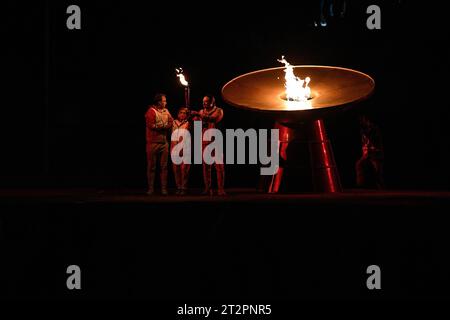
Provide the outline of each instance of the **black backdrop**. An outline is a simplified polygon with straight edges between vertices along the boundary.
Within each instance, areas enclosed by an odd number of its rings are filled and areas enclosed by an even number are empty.
[[[183,103],[183,91],[177,82],[173,68],[183,66],[192,84],[192,105],[199,106],[203,93],[211,92],[219,96],[219,103],[225,110],[224,128],[269,127],[269,120],[235,109],[220,100],[220,89],[227,81],[240,74],[263,68],[279,66],[277,60],[283,53],[292,64],[317,64],[343,66],[366,72],[375,78],[377,86],[375,95],[357,111],[369,113],[382,129],[386,151],[386,181],[391,188],[448,189],[450,178],[447,125],[449,118],[448,90],[449,50],[445,44],[449,38],[444,12],[435,3],[419,4],[402,1],[349,1],[348,15],[345,19],[326,28],[313,28],[316,2],[249,4],[226,2],[204,5],[188,3],[137,1],[133,2],[84,1],[32,3],[8,1],[3,5],[6,14],[2,15],[2,103],[3,119],[1,127],[2,149],[0,172],[2,186],[50,186],[145,187],[145,139],[144,114],[154,93],[162,91],[168,94],[170,109],[174,111]],[[354,164],[360,153],[356,110],[326,121],[345,188],[354,187]],[[227,186],[256,186],[258,168],[254,166],[227,166]],[[66,8],[75,2],[82,8],[82,30],[70,32],[66,27]],[[379,4],[382,11],[382,30],[366,29],[366,9],[369,4]],[[193,178],[193,185],[200,185],[199,179]]]

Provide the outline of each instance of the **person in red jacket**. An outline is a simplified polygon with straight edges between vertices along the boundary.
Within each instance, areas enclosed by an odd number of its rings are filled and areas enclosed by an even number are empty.
[[[190,134],[189,132],[190,128],[189,115],[189,109],[186,107],[181,107],[178,112],[177,119],[173,121],[172,134],[171,148],[171,152],[178,145],[185,144],[186,134]],[[187,192],[187,186],[190,167],[190,163],[186,163],[182,162],[184,163],[178,164],[172,163],[175,180],[177,190],[176,193],[178,195],[185,195]],[[184,131],[178,129],[184,129]],[[182,154],[179,156],[183,156]]]
[[[190,112],[195,116],[199,117],[202,121],[203,135],[202,152],[212,142],[208,141],[205,141],[205,130],[217,128],[218,124],[223,118],[224,114],[223,109],[216,106],[214,95],[205,95],[203,99],[203,109],[198,112]],[[227,195],[224,189],[225,173],[223,158],[223,154],[215,155],[216,158],[221,158],[223,163],[214,163],[215,169],[216,169],[218,190],[217,195],[222,196]],[[212,165],[208,165],[203,160],[203,175],[205,187],[203,194],[206,195],[213,195],[212,184]]]
[[[154,183],[157,161],[160,165],[161,195],[168,195],[167,186],[168,164],[169,146],[167,138],[167,134],[171,130],[173,123],[173,119],[166,107],[167,105],[167,99],[165,94],[156,94],[153,103],[149,108],[145,115],[146,123],[146,141],[147,163],[148,195],[154,195]]]

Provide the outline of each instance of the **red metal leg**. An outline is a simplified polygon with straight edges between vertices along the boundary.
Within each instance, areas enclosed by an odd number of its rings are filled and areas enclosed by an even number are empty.
[[[279,136],[280,144],[279,148],[280,160],[280,168],[277,174],[272,177],[268,192],[271,193],[277,193],[281,185],[284,171],[283,164],[288,161],[286,151],[290,143],[295,136],[299,137],[302,131],[306,136],[308,142],[310,157],[310,163],[312,174],[312,181],[315,192],[326,193],[342,192],[342,188],[331,145],[324,126],[323,120],[315,120],[304,125],[306,130],[301,130],[301,128],[295,128],[287,127],[279,123],[275,123],[275,129],[279,129]]]
[[[331,143],[328,139],[323,120],[316,120],[308,124],[308,134],[309,146],[311,161],[312,176],[314,188],[314,191],[319,192],[327,193],[342,192],[342,188],[332,149]]]

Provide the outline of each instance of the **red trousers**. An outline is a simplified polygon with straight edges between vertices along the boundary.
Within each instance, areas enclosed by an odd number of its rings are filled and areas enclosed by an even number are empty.
[[[206,164],[204,160],[203,163],[203,174],[205,189],[205,191],[210,191],[212,188],[212,167],[214,166],[216,171],[217,177],[217,185],[219,193],[224,191],[225,172],[225,168],[223,162],[223,154],[217,157],[217,158],[221,158],[222,162],[222,164],[215,163],[210,165]],[[202,151],[203,153],[205,148],[208,144],[204,143],[202,146]]]
[[[160,172],[161,186],[162,190],[167,190],[167,183],[168,167],[167,169],[169,151],[169,147],[168,143],[148,143],[146,147],[147,155],[147,171],[148,187],[148,191],[154,191],[154,183],[156,171],[156,167],[158,162],[160,163]]]
[[[186,191],[187,189],[188,180],[190,167],[190,164],[182,164],[178,165],[172,164],[175,180],[177,190],[181,190]]]

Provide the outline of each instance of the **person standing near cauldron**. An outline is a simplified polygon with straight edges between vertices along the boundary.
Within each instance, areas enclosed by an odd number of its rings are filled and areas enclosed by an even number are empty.
[[[359,117],[362,148],[362,155],[356,164],[356,180],[358,187],[367,188],[375,188],[380,189],[384,188],[383,168],[384,156],[384,151],[380,129],[366,116],[363,115]]]
[[[217,129],[218,124],[223,118],[224,114],[223,109],[216,106],[215,97],[209,94],[204,96],[203,101],[203,109],[198,112],[190,112],[194,117],[198,117],[202,122],[202,154],[206,147],[212,142],[206,137],[208,129]],[[223,153],[221,154],[216,154],[213,156],[217,159],[221,159],[220,163],[215,162],[213,165],[208,164],[207,165],[203,159],[203,176],[205,187],[203,193],[205,195],[213,195],[212,182],[212,167],[214,164],[217,176],[217,194],[224,197],[226,193],[224,189],[225,171],[223,157]]]
[[[168,133],[172,129],[173,119],[167,108],[167,99],[165,94],[157,94],[154,98],[153,103],[149,108],[145,115],[146,123],[146,141],[147,163],[147,172],[148,188],[147,195],[154,195],[154,182],[157,164],[159,161],[160,167],[161,194],[165,196],[168,195],[167,184],[168,168],[169,144],[167,138]]]

